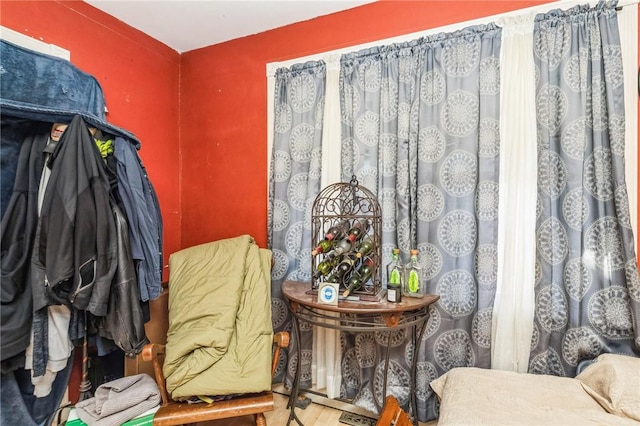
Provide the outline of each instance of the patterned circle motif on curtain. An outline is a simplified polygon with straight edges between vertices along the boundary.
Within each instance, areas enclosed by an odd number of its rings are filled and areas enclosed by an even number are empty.
[[[355,175],[359,182],[377,195],[382,209],[382,242],[383,264],[390,262],[392,248],[400,247],[406,263],[410,249],[417,248],[427,279],[427,291],[442,296],[436,306],[430,307],[430,315],[422,341],[414,343],[409,335],[396,337],[391,347],[388,392],[397,397],[401,404],[408,402],[410,363],[413,356],[418,356],[417,386],[418,418],[423,421],[437,417],[437,402],[429,386],[430,381],[452,368],[462,366],[490,367],[491,317],[496,288],[499,149],[499,68],[501,29],[492,24],[467,28],[450,34],[438,34],[406,43],[371,48],[342,56],[340,82],[342,128],[342,180]],[[343,381],[341,396],[370,411],[377,413],[384,401],[381,377],[386,341],[364,339],[343,331],[341,339],[344,354],[342,368]]]
[[[288,306],[281,293],[281,285],[286,280],[310,281],[311,219],[311,206],[320,189],[322,125],[324,109],[326,68],[324,61],[315,61],[278,69],[275,76],[274,137],[269,180],[268,247],[272,250],[274,262],[272,269],[272,319],[274,331],[291,331],[292,322]],[[291,387],[295,370],[299,363],[302,372],[300,386],[311,387],[311,353],[312,331],[308,324],[301,324],[301,354],[296,353],[295,333],[291,333],[291,342],[287,351],[282,351],[274,380],[284,380],[285,386]]]
[[[565,12],[557,10],[536,17],[534,33],[534,57],[537,77],[536,104],[539,147],[538,190],[539,213],[537,224],[537,271],[534,326],[529,372],[573,377],[592,359],[605,352],[640,354],[640,288],[624,175],[624,113],[621,54],[615,2],[601,2],[595,7],[577,6]]]

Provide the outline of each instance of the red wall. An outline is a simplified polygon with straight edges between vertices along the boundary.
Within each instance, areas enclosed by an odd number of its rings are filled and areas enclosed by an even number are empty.
[[[183,217],[182,244],[186,246],[244,233],[252,234],[260,245],[266,245],[267,225],[267,93],[266,64],[460,22],[544,3],[549,0],[526,1],[382,1],[247,37],[185,53],[181,59],[181,135],[183,167],[182,213]]]
[[[0,25],[49,43],[57,45],[71,51],[71,61],[79,68],[97,78],[102,87],[109,111],[108,121],[135,134],[141,141],[140,155],[158,195],[164,220],[164,244],[165,256],[181,247],[179,167],[179,94],[180,56],[176,51],[83,2],[77,1],[3,1],[1,5]]]

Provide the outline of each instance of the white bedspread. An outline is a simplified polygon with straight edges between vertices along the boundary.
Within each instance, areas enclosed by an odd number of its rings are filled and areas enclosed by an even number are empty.
[[[629,408],[636,405],[640,411],[640,359],[623,356],[624,362],[616,364],[618,379],[612,372],[612,360],[622,355],[606,355],[604,361],[592,364],[577,379],[543,375],[538,375],[474,368],[455,368],[432,382],[431,386],[440,400],[439,426],[458,425],[631,425],[639,426],[640,414]],[[627,408],[620,410],[612,409],[612,404],[602,404],[592,394],[611,391],[611,395],[602,395],[603,399],[615,403],[616,399]],[[585,373],[589,373],[591,386],[578,379]]]

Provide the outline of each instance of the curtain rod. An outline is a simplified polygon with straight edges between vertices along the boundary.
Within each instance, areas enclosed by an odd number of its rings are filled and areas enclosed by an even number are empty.
[[[277,62],[271,62],[266,64],[266,77],[273,77],[277,69],[283,67],[288,67],[295,64],[311,61],[323,60],[327,63],[337,61],[342,54],[356,51],[374,46],[385,45],[413,40],[425,36],[442,32],[452,32],[469,26],[493,22],[501,18],[520,16],[533,13],[545,13],[551,10],[562,8],[567,9],[577,5],[589,4],[592,7],[598,4],[598,0],[560,0],[552,2],[508,12],[456,23],[389,38],[319,53]],[[618,11],[627,6],[639,4],[640,0],[619,0],[616,9]]]

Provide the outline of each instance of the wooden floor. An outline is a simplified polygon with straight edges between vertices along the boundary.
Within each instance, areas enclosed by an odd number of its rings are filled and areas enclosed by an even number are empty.
[[[340,426],[345,424],[339,422],[339,419],[342,414],[342,410],[315,403],[311,403],[307,408],[303,409],[297,408],[295,413],[305,426]],[[274,393],[275,405],[275,410],[271,412],[265,413],[268,426],[286,426],[289,416],[289,409],[286,408],[288,396],[278,393]],[[197,426],[255,426],[253,415],[240,418],[198,423]],[[424,423],[420,422],[419,426],[436,426],[436,422],[432,422]],[[291,426],[297,425],[292,421]]]

